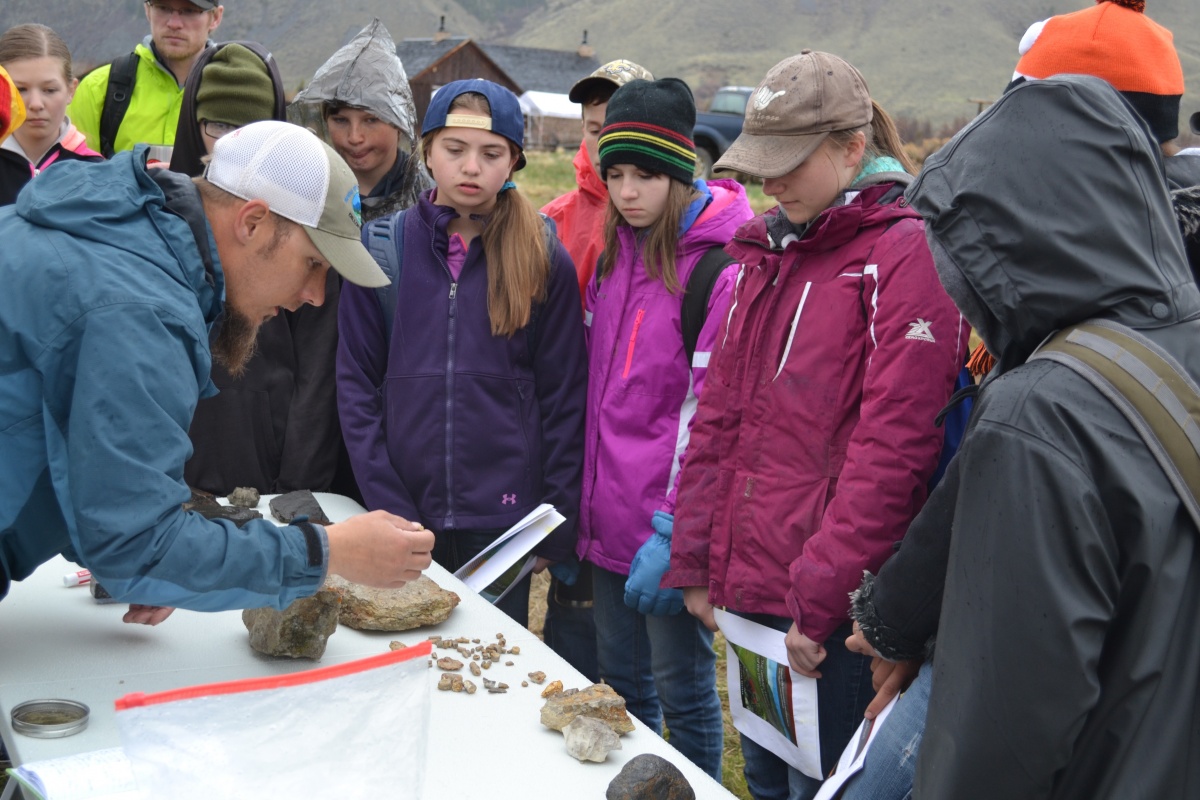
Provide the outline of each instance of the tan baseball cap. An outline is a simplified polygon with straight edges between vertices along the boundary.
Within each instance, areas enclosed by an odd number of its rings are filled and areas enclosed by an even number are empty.
[[[869,123],[873,119],[872,103],[865,80],[856,68],[835,55],[806,49],[780,62],[770,69],[747,103],[742,132],[714,166],[715,170],[734,170],[758,177],[771,178],[787,174],[804,162],[832,132],[853,129]]]
[[[390,281],[361,243],[361,208],[358,185],[353,173],[340,156],[310,130],[287,122],[268,120],[245,125],[217,140],[204,176],[214,185],[244,200],[262,200],[268,203],[271,211],[304,227],[313,244],[338,273],[352,283],[369,288],[386,286]]]
[[[576,82],[572,87],[568,95],[570,101],[576,103],[582,103],[589,91],[599,84],[610,84],[616,89],[634,80],[642,80],[653,81],[654,77],[646,68],[624,59],[618,59],[605,64],[586,77]]]

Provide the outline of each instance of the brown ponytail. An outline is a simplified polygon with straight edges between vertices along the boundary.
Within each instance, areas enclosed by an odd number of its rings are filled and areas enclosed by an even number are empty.
[[[835,145],[844,148],[859,131],[863,132],[866,137],[864,160],[876,157],[887,156],[896,159],[909,174],[916,175],[918,170],[906,153],[896,125],[890,116],[876,101],[872,100],[873,118],[871,122],[857,128],[831,133],[830,138]]]

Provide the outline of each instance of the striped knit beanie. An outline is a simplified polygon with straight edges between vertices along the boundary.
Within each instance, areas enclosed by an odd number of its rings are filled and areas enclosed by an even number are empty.
[[[1177,137],[1180,102],[1184,89],[1183,70],[1169,30],[1144,15],[1145,0],[1097,0],[1096,5],[1080,11],[1052,17],[1031,27],[1022,39],[1015,77],[1042,79],[1058,74],[1083,74],[1102,78],[1123,94],[1150,126],[1160,143]]]
[[[21,96],[14,83],[6,71],[0,66],[0,141],[4,140],[11,132],[21,125],[25,118],[25,108]]]
[[[696,115],[692,92],[685,82],[675,77],[653,81],[636,80],[619,87],[608,102],[604,126],[598,142],[602,179],[610,167],[620,164],[628,164],[663,174],[689,185],[693,182],[696,165],[696,154],[692,136]]]

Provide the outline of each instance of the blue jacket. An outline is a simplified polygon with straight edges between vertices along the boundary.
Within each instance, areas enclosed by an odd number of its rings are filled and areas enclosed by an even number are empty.
[[[395,324],[388,343],[376,292],[345,284],[339,307],[338,398],[343,431],[356,477],[368,507],[385,510],[422,523],[434,531],[508,528],[544,501],[552,504],[568,519],[533,552],[557,562],[573,551],[580,493],[587,364],[579,293],[573,263],[556,240],[546,301],[534,307],[534,322],[510,338],[492,335],[487,307],[487,268],[480,236],[471,241],[458,282],[454,281],[446,263],[448,244],[447,225],[457,212],[431,202],[428,191],[405,215],[404,246]]]
[[[224,280],[196,189],[187,178],[163,170],[147,171],[145,146],[102,163],[66,162],[45,173],[0,214],[0,398],[0,594],[7,592],[7,577],[18,581],[59,552],[78,558],[117,600],[207,610],[285,605],[316,590],[324,579],[327,545],[323,529],[308,545],[301,530],[256,520],[242,529],[180,510],[189,495],[182,471],[191,451],[187,430],[199,397],[211,395],[209,328],[223,304]]]

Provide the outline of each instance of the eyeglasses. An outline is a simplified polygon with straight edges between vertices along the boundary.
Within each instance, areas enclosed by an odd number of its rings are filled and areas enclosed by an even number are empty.
[[[201,120],[200,125],[203,132],[210,137],[214,139],[218,139],[238,129],[240,126],[222,122],[207,120]]]
[[[184,7],[177,8],[173,8],[162,3],[152,2],[148,0],[146,4],[154,15],[168,19],[173,16],[178,16],[181,21],[188,21],[195,20],[202,14],[207,13],[210,9],[203,9],[190,4]]]

